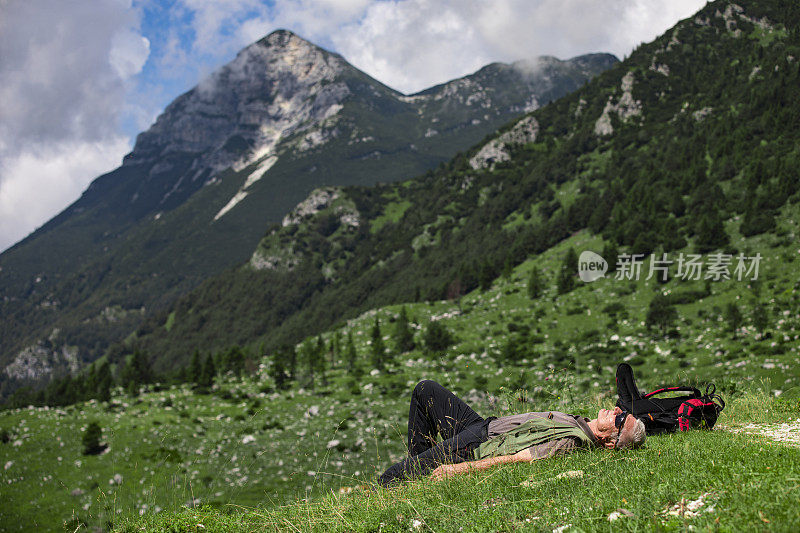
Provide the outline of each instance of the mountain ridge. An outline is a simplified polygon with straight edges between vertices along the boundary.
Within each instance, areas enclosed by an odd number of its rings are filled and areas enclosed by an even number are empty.
[[[4,365],[26,350],[49,353],[50,365],[63,364],[62,351],[68,347],[83,364],[97,357],[110,343],[123,337],[141,320],[141,314],[162,308],[210,275],[247,260],[269,224],[278,222],[316,186],[366,185],[408,178],[431,168],[477,141],[513,116],[528,101],[535,82],[517,78],[512,86],[496,88],[486,82],[422,104],[388,87],[348,64],[341,56],[318,47],[288,31],[278,31],[248,46],[230,63],[169,105],[151,128],[137,137],[136,145],[119,168],[94,180],[82,197],[27,238],[0,255],[0,295],[4,320],[0,327],[0,361]],[[548,90],[571,91],[587,79],[566,62],[561,86],[548,79]],[[598,72],[614,61],[610,55],[593,59]],[[487,93],[477,100],[467,103],[471,91]],[[111,308],[116,321],[108,324],[102,317]]]

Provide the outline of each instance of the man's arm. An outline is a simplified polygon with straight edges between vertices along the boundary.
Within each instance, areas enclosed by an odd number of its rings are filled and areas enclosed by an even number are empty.
[[[568,453],[578,448],[575,439],[569,437],[543,443],[539,445],[527,448],[515,454],[488,458],[476,461],[442,465],[433,470],[430,475],[436,479],[440,479],[459,474],[475,471],[481,471],[496,465],[519,462],[529,462],[535,460],[547,458]]]
[[[475,461],[441,465],[432,471],[430,476],[436,479],[440,479],[464,473],[485,470],[493,466],[510,463],[523,462],[528,462],[533,460],[530,447],[515,454],[503,456],[491,457]]]

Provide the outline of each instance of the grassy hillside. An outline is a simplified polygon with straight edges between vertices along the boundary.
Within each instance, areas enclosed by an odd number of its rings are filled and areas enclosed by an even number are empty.
[[[759,436],[718,431],[652,437],[645,448],[631,453],[599,451],[499,468],[484,473],[437,482],[427,479],[393,490],[358,489],[350,493],[332,493],[312,502],[299,501],[277,509],[208,508],[191,509],[123,521],[118,531],[544,531],[604,531],[637,530],[674,531],[693,529],[795,531],[800,525],[800,513],[793,503],[798,497],[797,479],[800,450],[795,446],[781,446]],[[774,408],[775,402],[746,395],[730,408],[745,411],[749,407]]]
[[[519,488],[504,497],[509,487],[532,475],[581,469],[592,480],[605,468],[624,469],[627,459],[596,455],[505,470],[468,489],[456,482],[432,488],[427,485],[404,490],[400,499],[380,491],[352,497],[322,496],[346,487],[371,484],[379,473],[403,454],[408,395],[418,379],[431,378],[442,382],[473,403],[484,416],[551,408],[596,415],[597,406],[613,404],[613,369],[620,360],[631,362],[644,390],[673,383],[714,381],[731,404],[719,424],[738,427],[752,422],[787,421],[800,417],[796,400],[798,396],[798,292],[789,257],[797,230],[798,208],[784,209],[778,227],[789,239],[769,236],[733,239],[743,248],[764,255],[760,286],[731,280],[711,283],[711,294],[699,301],[676,305],[679,317],[669,337],[643,325],[649,304],[656,292],[677,294],[704,287],[704,283],[615,280],[610,276],[559,295],[553,280],[567,248],[603,250],[600,240],[582,231],[555,248],[518,266],[485,291],[475,290],[457,301],[445,300],[405,305],[417,347],[401,354],[393,346],[401,305],[377,309],[322,335],[323,340],[342,339],[338,353],[325,353],[324,379],[317,366],[312,385],[309,362],[301,358],[289,390],[278,391],[271,376],[275,358],[265,357],[253,375],[218,377],[213,392],[203,395],[189,386],[149,387],[134,397],[117,390],[110,402],[92,402],[61,408],[24,408],[0,413],[0,430],[9,437],[0,447],[0,462],[11,465],[2,471],[3,529],[10,531],[78,524],[162,527],[195,519],[209,527],[280,528],[281,523],[347,530],[356,522],[366,530],[420,520],[438,530],[464,509],[477,508],[476,528],[495,528],[501,518],[522,521],[531,514],[556,527],[571,521],[540,504],[555,506],[550,486]],[[747,437],[716,433],[709,436],[677,436],[651,440],[646,450],[624,456],[642,462],[666,480],[649,495],[641,494],[639,473],[605,501],[598,493],[609,486],[598,479],[589,485],[560,481],[554,485],[567,496],[577,490],[571,509],[584,509],[583,528],[619,507],[627,508],[650,526],[654,510],[711,491],[720,508],[732,509],[729,520],[754,520],[760,510],[772,523],[796,523],[798,517],[780,503],[765,507],[763,502],[781,492],[791,497],[795,451],[751,444]],[[109,451],[99,456],[82,456],[81,436],[92,419],[100,424]],[[443,353],[431,353],[424,342],[432,320],[444,325],[455,340]],[[724,309],[728,301],[739,301],[745,318],[735,337],[713,309]],[[372,332],[377,318],[382,331],[387,371],[373,371]],[[763,334],[754,331],[751,306],[755,288],[768,309],[768,325]],[[528,297],[529,274],[536,267],[547,280],[541,297]],[[696,455],[695,447],[705,446],[701,463],[687,482],[685,458]],[[351,370],[345,345],[352,333],[357,363]],[[763,473],[769,474],[769,491],[756,494]],[[199,515],[180,510],[185,506],[211,505]],[[615,321],[604,309],[610,301],[618,303]],[[515,401],[517,388],[525,389],[526,402]],[[724,466],[707,466],[722,452]],[[738,471],[745,482],[730,483]],[[750,503],[741,508],[731,504],[741,499]],[[527,329],[527,337],[520,349],[519,336]],[[242,515],[243,507],[263,510]],[[744,472],[730,464],[748,464]]]

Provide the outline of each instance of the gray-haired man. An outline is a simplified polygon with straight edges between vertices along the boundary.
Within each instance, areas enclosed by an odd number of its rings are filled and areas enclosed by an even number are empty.
[[[516,462],[525,462],[570,452],[580,448],[603,447],[613,449],[636,447],[645,441],[645,428],[641,421],[617,408],[599,410],[597,418],[591,419],[555,411],[526,413],[498,418],[482,418],[464,402],[440,384],[428,379],[417,384],[412,394],[408,421],[408,456],[385,471],[378,481],[383,485],[390,485],[395,482],[425,475],[441,478],[466,472],[483,470],[495,465]],[[443,439],[436,442],[437,434]]]

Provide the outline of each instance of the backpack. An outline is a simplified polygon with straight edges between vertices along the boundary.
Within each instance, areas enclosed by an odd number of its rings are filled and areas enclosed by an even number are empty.
[[[708,384],[704,395],[698,388],[687,386],[678,386],[664,387],[642,395],[636,386],[631,367],[626,363],[622,363],[617,367],[616,378],[618,394],[617,406],[643,421],[647,435],[677,431],[684,431],[697,428],[712,429],[719,415],[725,406],[725,401],[715,391],[715,384]],[[675,397],[658,397],[668,392],[685,392],[689,394]]]

